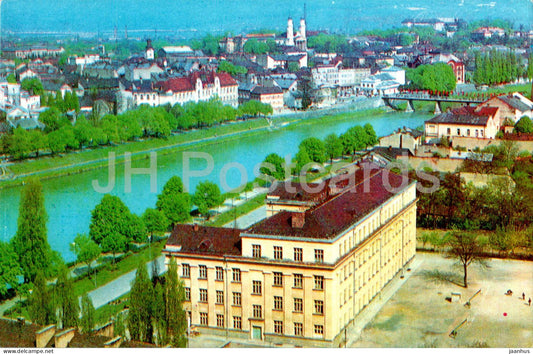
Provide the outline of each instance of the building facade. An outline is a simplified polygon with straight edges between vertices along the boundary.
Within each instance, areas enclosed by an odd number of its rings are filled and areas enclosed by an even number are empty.
[[[369,164],[364,168],[360,167],[352,174],[346,174],[342,180],[318,184],[327,189],[310,192],[301,188],[295,193],[285,193],[278,188],[268,195],[270,205],[277,204],[269,213],[269,217],[245,230],[203,227],[195,225],[177,225],[163,250],[167,261],[175,260],[178,265],[178,273],[184,283],[186,298],[184,306],[192,325],[202,332],[274,343],[290,343],[295,345],[337,347],[344,339],[343,331],[383,288],[415,256],[416,182],[409,181],[400,187],[401,176],[390,174],[374,165]],[[296,209],[287,207],[291,199],[306,193],[311,203],[303,203]],[[387,183],[395,186],[392,191],[385,187]]]

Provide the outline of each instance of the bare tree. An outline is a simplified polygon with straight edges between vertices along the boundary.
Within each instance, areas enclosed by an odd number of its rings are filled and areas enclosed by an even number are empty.
[[[468,288],[468,283],[467,279],[468,275],[468,266],[474,262],[482,260],[482,245],[476,233],[466,232],[452,231],[449,236],[448,243],[449,248],[448,253],[450,257],[458,259],[462,265],[464,270],[464,287]]]

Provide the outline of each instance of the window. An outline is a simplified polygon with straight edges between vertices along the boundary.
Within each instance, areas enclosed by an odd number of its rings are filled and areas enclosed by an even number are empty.
[[[447,128],[447,135],[450,135],[451,133],[451,128]]]
[[[322,335],[323,333],[323,325],[314,325],[314,333],[317,334]]]
[[[203,302],[207,302],[208,300],[208,294],[207,289],[200,289],[200,300],[198,301]]]
[[[190,287],[186,287],[184,288],[185,290],[185,301],[190,301]]]
[[[190,265],[188,264],[182,264],[182,277],[187,278],[191,277],[190,276]]]
[[[303,299],[299,298],[294,298],[294,312],[303,312]]]
[[[202,312],[200,312],[200,325],[202,325],[207,326],[208,324],[208,313]]]
[[[280,296],[274,296],[274,310],[282,310],[283,308],[283,298]]]
[[[216,293],[216,303],[219,304],[224,304],[224,292],[219,290],[217,290]]]
[[[297,336],[303,336],[303,324],[301,323],[294,323],[294,335]]]
[[[283,286],[283,274],[280,272],[273,272],[274,279],[273,280],[273,286]]]
[[[467,136],[470,136],[470,129],[467,129]]]
[[[224,327],[224,315],[222,314],[217,314],[217,327]]]
[[[294,261],[298,262],[302,262],[303,258],[303,249],[301,248],[294,248]]]
[[[238,329],[242,329],[241,318],[240,316],[233,316],[233,328]]]
[[[314,302],[315,312],[313,313],[317,314],[321,314],[321,316],[324,312],[323,311],[323,301],[321,300],[315,300]]]
[[[222,267],[216,267],[216,280],[218,281],[222,281],[224,280],[224,276],[223,269]]]
[[[294,287],[297,288],[302,288],[303,286],[303,275],[301,274],[294,274]]]
[[[283,322],[281,321],[275,320],[274,323],[274,333],[277,334],[283,334]]]
[[[233,268],[232,271],[233,277],[233,281],[236,282],[241,282],[241,273],[240,269],[236,268]]]
[[[262,318],[262,306],[260,305],[253,305],[253,317],[256,318]]]
[[[261,258],[261,245],[252,245],[252,249],[253,253],[252,256],[255,258]]]
[[[262,293],[262,286],[261,281],[253,281],[253,285],[252,294],[255,295],[261,295]]]
[[[320,249],[316,249],[314,250],[315,256],[315,262],[319,262],[320,263],[324,261],[324,251]]]
[[[317,290],[323,290],[324,281],[324,277],[322,276],[316,276],[315,274],[314,279],[314,289]]]
[[[281,246],[274,246],[274,259],[279,260],[281,260],[283,257],[283,250]]]
[[[207,267],[204,265],[199,265],[199,278],[203,279],[207,279]]]
[[[233,292],[233,305],[236,306],[241,306],[241,293],[239,292]]]

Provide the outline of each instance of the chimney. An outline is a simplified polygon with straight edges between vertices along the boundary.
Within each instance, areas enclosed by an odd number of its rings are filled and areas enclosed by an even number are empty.
[[[291,224],[292,228],[295,228],[302,229],[305,223],[305,212],[293,212],[291,218]]]
[[[199,231],[199,226],[196,222],[193,226],[193,230],[195,231]]]

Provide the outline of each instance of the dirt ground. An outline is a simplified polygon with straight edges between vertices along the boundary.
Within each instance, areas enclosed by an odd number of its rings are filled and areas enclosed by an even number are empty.
[[[440,254],[418,253],[416,257],[423,262],[406,282],[383,307],[373,320],[364,329],[359,340],[352,345],[356,347],[480,347],[529,348],[533,347],[533,306],[528,306],[527,300],[533,297],[533,262],[511,260],[491,259],[486,260],[486,267],[476,263],[469,267],[468,280],[468,288],[462,287],[463,269],[454,260],[445,258]],[[467,320],[458,330],[455,338],[448,336],[462,321]],[[480,288],[480,293],[472,299],[470,308],[463,306]],[[514,292],[511,296],[505,295],[509,288]],[[447,296],[453,298],[452,302],[446,301]],[[460,297],[455,295],[451,293],[460,293]],[[525,301],[521,299],[524,291]]]

